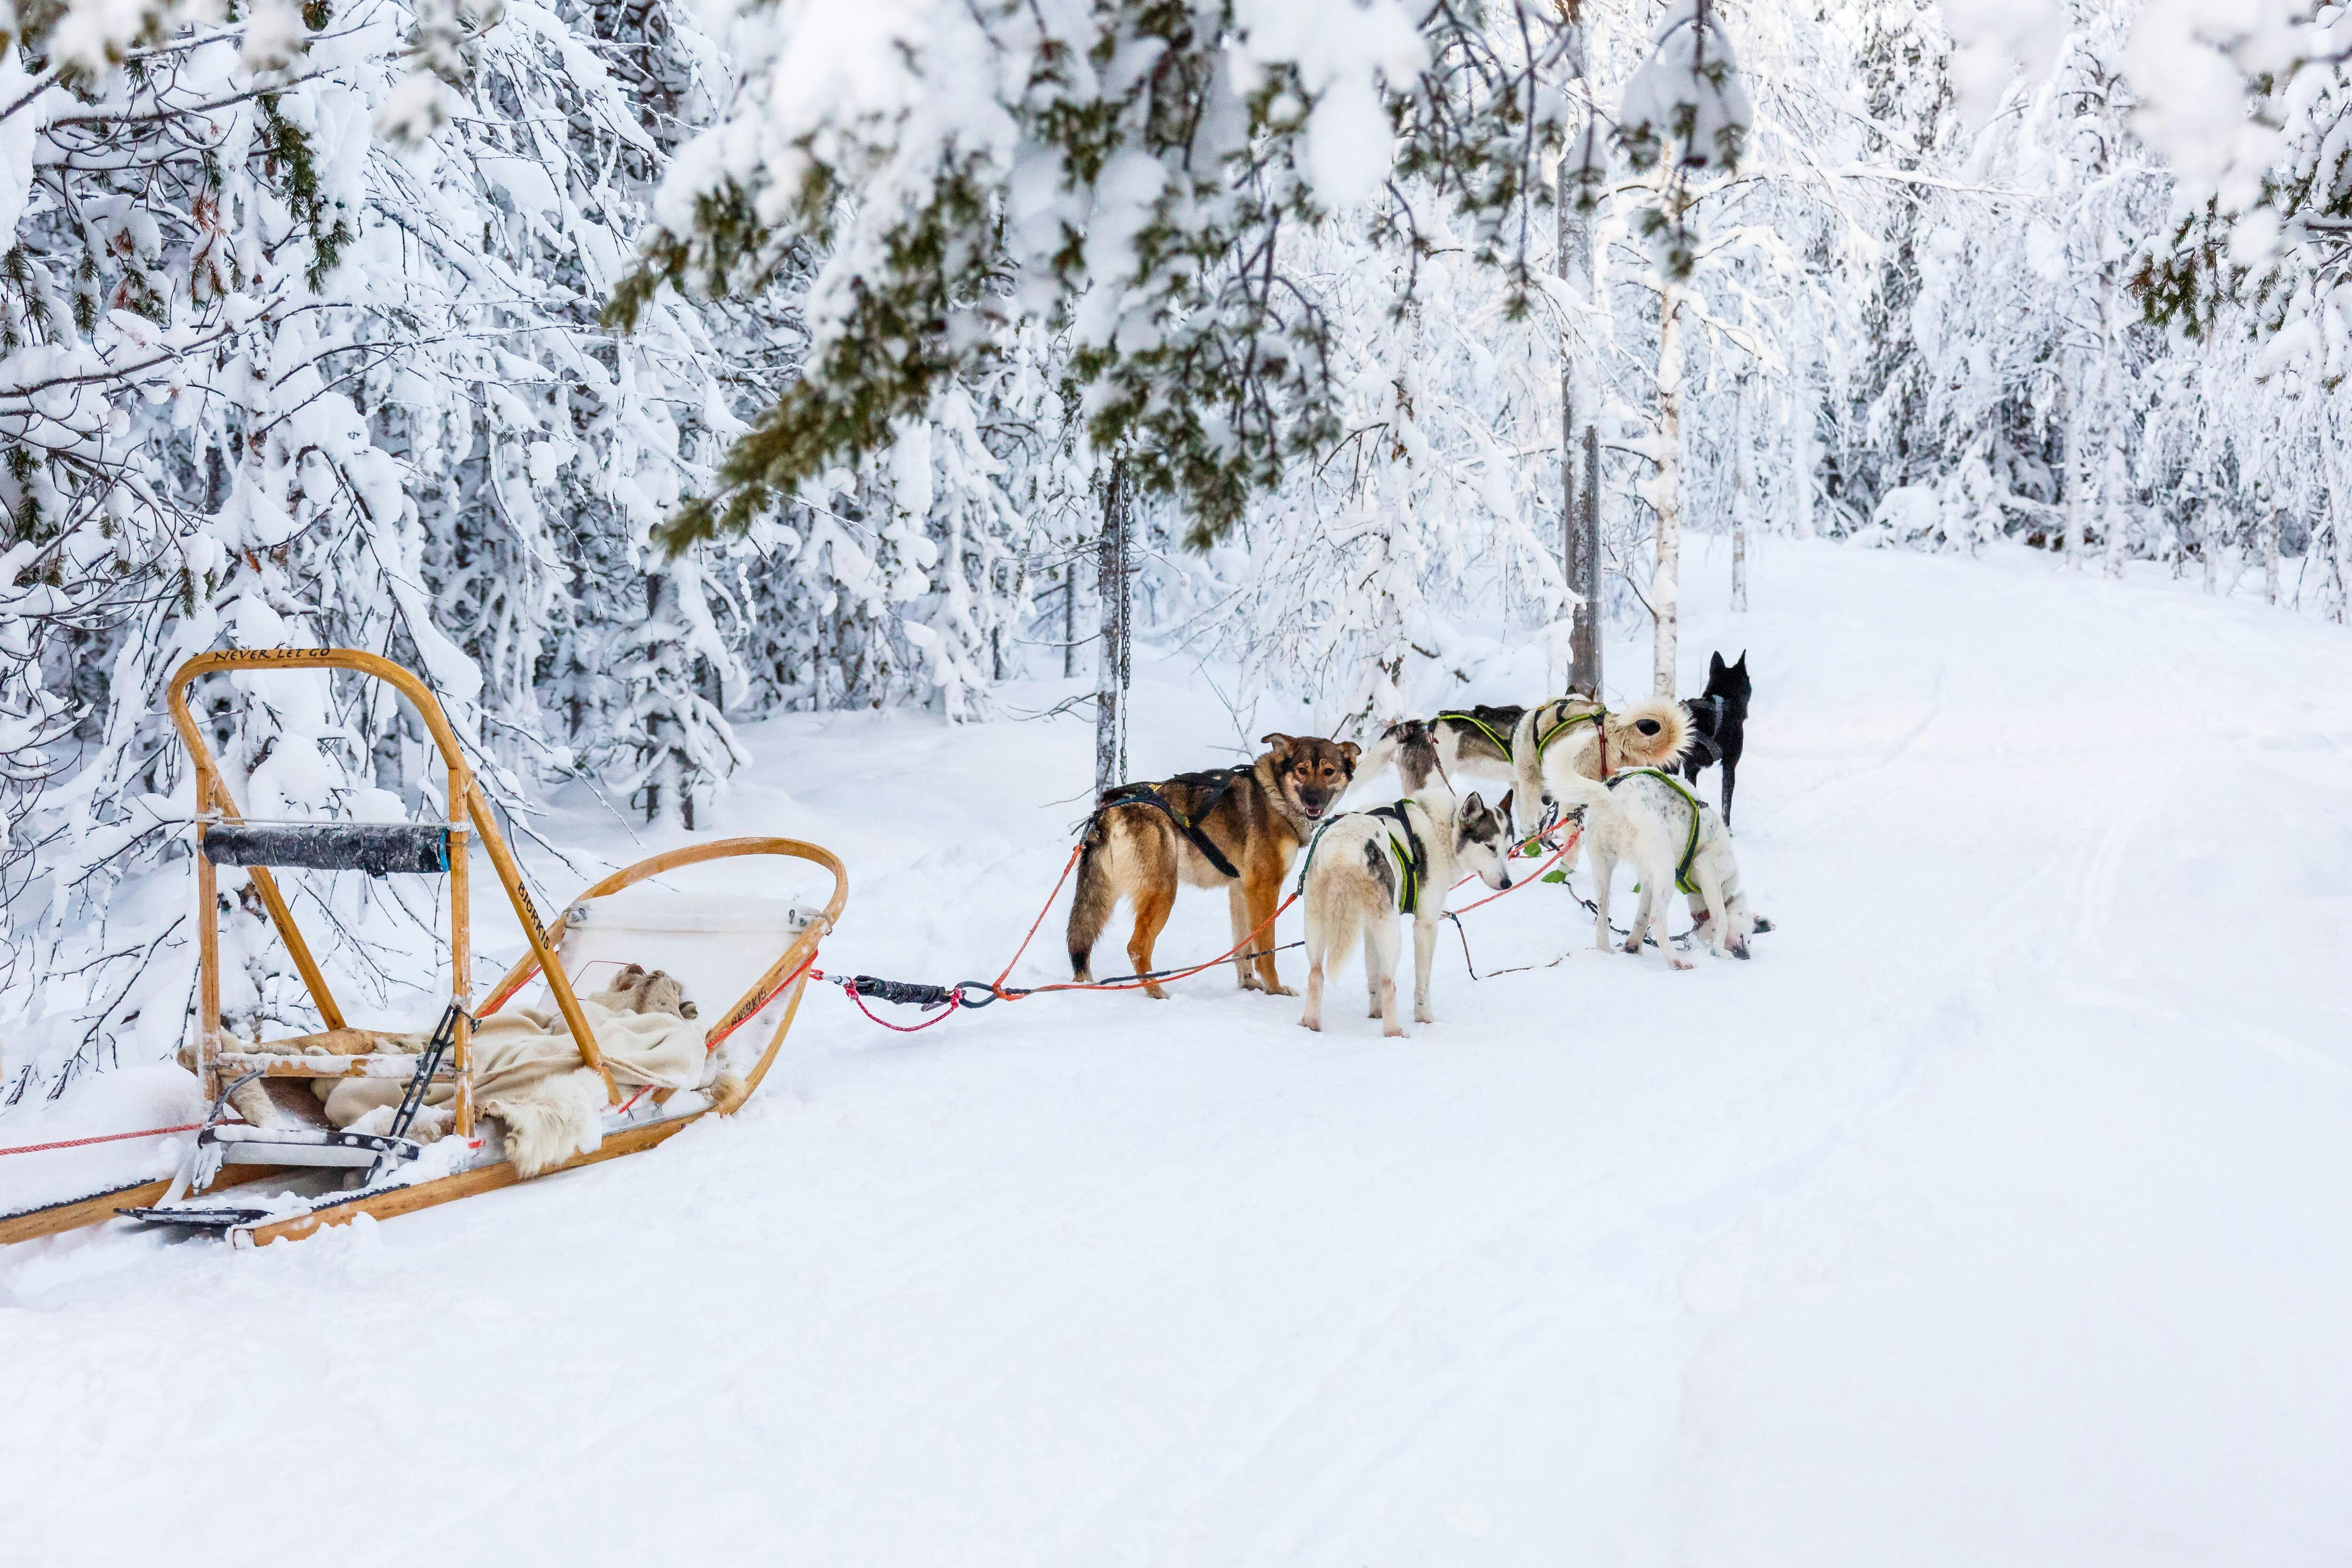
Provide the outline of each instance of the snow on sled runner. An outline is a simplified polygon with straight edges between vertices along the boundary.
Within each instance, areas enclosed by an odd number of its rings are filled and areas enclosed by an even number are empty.
[[[829,850],[795,839],[759,837],[710,841],[656,855],[603,879],[543,924],[450,725],[428,689],[407,669],[363,650],[220,651],[193,658],[174,674],[167,695],[173,724],[196,769],[198,983],[195,1065],[210,1114],[179,1175],[0,1218],[0,1245],[101,1222],[119,1213],[150,1223],[217,1233],[244,1247],[298,1237],[366,1214],[382,1219],[513,1184],[526,1177],[650,1149],[710,1110],[730,1110],[759,1086],[792,1026],[820,943],[845,903],[846,872]],[[252,822],[241,816],[186,700],[192,682],[216,670],[348,669],[391,685],[414,705],[441,753],[447,776],[448,823]],[[451,1002],[429,1041],[383,1037],[390,1049],[369,1049],[365,1032],[350,1031],[268,867],[444,875],[450,882]],[[242,866],[330,1034],[246,1046],[221,1031],[217,866]],[[557,1072],[597,1088],[583,1149],[519,1170],[496,1117],[483,1114],[484,1071],[475,1037],[488,1023],[488,1037],[530,1039],[539,1082]],[[682,866],[753,854],[805,859],[831,874],[831,894],[820,910],[805,910],[769,898],[671,894],[635,886]],[[667,1056],[629,1054],[646,1031],[624,1028],[574,986],[657,962],[705,1005],[733,994],[735,1002],[693,1040],[692,1006],[652,1021]],[[478,836],[530,942],[525,953],[472,1016],[467,846]],[[282,1080],[373,1080],[392,1110],[355,1128],[327,1119],[328,1096],[268,1095],[269,1126],[221,1122],[230,1096]],[[725,1041],[774,1003],[782,1009],[773,1033],[719,1106],[704,1092]],[[543,982],[546,1012],[495,1017],[537,975]],[[429,1100],[447,1132],[436,1143],[411,1135]],[[315,1041],[362,1039],[361,1048],[324,1054]]]

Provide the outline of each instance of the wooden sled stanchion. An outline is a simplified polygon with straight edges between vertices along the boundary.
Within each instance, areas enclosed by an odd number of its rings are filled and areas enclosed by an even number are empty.
[[[443,874],[450,880],[451,1006],[444,1021],[447,1058],[433,1079],[450,1084],[450,1132],[465,1148],[457,1170],[403,1182],[424,1146],[404,1137],[354,1134],[320,1126],[268,1130],[205,1126],[182,1175],[0,1217],[0,1245],[100,1222],[122,1212],[149,1222],[214,1231],[244,1247],[298,1237],[366,1214],[383,1219],[516,1184],[523,1179],[478,1130],[472,1039],[468,846],[478,838],[528,939],[528,950],[483,1003],[479,1016],[496,1012],[538,975],[583,1066],[602,1076],[608,1107],[622,1107],[622,1098],[557,952],[568,924],[586,904],[680,867],[742,856],[782,856],[811,862],[832,875],[830,899],[705,1035],[710,1051],[790,988],[777,1028],[745,1079],[744,1097],[756,1090],[791,1027],[821,942],[846,900],[846,871],[829,850],[796,839],[759,837],[712,841],[656,855],[600,879],[552,922],[542,921],[455,732],[430,690],[409,670],[368,651],[289,649],[205,653],[182,665],[168,688],[169,712],[196,772],[197,1067],[205,1103],[218,1107],[226,1087],[254,1079],[352,1077],[412,1079],[412,1098],[425,1094],[423,1058],[399,1053],[335,1057],[236,1043],[221,1034],[217,865],[243,867],[328,1030],[344,1028],[344,1017],[274,878],[270,867]],[[242,816],[186,700],[191,683],[210,672],[344,669],[393,685],[416,710],[441,754],[447,777],[448,823],[252,822]],[[557,1164],[543,1174],[635,1153],[665,1141],[708,1110],[667,1111],[675,1089],[656,1092],[649,1116],[628,1120],[638,1097],[607,1118],[600,1146]],[[287,1194],[281,1179],[264,1188],[252,1180],[325,1168],[366,1172],[357,1190]]]

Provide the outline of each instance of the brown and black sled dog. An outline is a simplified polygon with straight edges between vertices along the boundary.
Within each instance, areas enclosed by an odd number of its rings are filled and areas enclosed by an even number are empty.
[[[1160,783],[1123,785],[1108,794],[1087,829],[1069,921],[1067,944],[1075,980],[1091,982],[1091,952],[1119,899],[1127,899],[1135,914],[1128,952],[1135,974],[1152,972],[1154,945],[1171,913],[1180,881],[1201,888],[1227,887],[1235,943],[1268,921],[1277,907],[1282,883],[1302,843],[1344,793],[1354,775],[1359,748],[1353,743],[1273,733],[1261,738],[1271,748],[1249,767],[1186,774]],[[1283,995],[1296,994],[1280,984],[1270,952],[1251,960],[1237,952],[1234,962],[1240,986]],[[1152,981],[1142,987],[1152,997],[1165,997],[1163,987]],[[1271,931],[1264,931],[1257,945],[1269,948]]]

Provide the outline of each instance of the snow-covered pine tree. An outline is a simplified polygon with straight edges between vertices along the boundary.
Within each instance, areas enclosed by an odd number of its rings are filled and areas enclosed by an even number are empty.
[[[208,646],[337,643],[391,649],[434,682],[498,796],[520,807],[532,770],[560,764],[541,705],[551,637],[591,596],[562,593],[563,547],[585,533],[645,529],[696,476],[692,412],[718,405],[709,339],[696,313],[661,304],[624,345],[596,327],[660,160],[640,107],[601,66],[588,13],[569,19],[523,0],[489,33],[467,37],[465,18],[364,0],[333,13],[270,7],[220,26],[155,15],[96,45],[83,25],[35,18],[1,125],[17,157],[0,171],[16,243],[0,262],[0,445],[5,445],[7,709],[46,758],[20,765],[10,825],[10,940],[40,944],[49,985],[11,993],[34,1058],[15,1089],[88,1066],[100,1022],[135,1015],[141,1051],[177,1038],[191,959],[156,873],[180,854],[188,784],[155,707],[168,670]],[[208,712],[242,708],[257,739],[237,767],[287,815],[345,808],[381,787],[380,811],[430,805],[423,750],[394,702],[328,681],[287,693],[231,679],[198,695]],[[417,912],[351,906],[323,925],[395,945]],[[328,961],[341,989],[380,995],[390,970],[341,942]],[[301,1012],[278,973],[259,971],[236,1025]],[[466,87],[402,61],[412,41]],[[403,151],[384,135],[443,126]],[[606,700],[575,683],[566,705]]]
[[[733,447],[713,491],[679,511],[666,531],[674,543],[739,530],[830,469],[881,449],[1018,319],[1067,330],[1071,374],[1094,450],[1126,452],[1139,493],[1179,497],[1202,540],[1226,531],[1296,457],[1325,451],[1337,440],[1328,313],[1282,265],[1285,232],[1376,196],[1394,171],[1423,181],[1467,215],[1477,252],[1525,276],[1524,227],[1512,226],[1541,153],[1559,142],[1559,107],[1544,89],[1560,26],[1550,6],[1517,0],[1469,8],[1382,0],[1112,0],[1087,8],[1042,8],[1011,0],[932,0],[841,24],[835,7],[789,0],[750,14],[740,33],[744,89],[668,181],[648,258],[614,304],[625,323],[672,285],[717,298],[755,287],[790,257],[820,257],[809,296],[813,341],[805,372]],[[1537,43],[1509,57],[1494,47],[1505,33]]]

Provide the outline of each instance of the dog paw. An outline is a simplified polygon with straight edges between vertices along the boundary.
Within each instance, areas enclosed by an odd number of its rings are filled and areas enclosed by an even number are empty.
[[[1145,994],[1152,999],[1160,1000],[1168,999],[1169,994],[1158,983],[1150,983],[1143,987]]]
[[[1270,995],[1285,997],[1292,997],[1297,994],[1297,991],[1290,987],[1277,984],[1270,987],[1265,988]]]
[[[1300,1026],[1312,1031],[1320,1032],[1319,1019],[1304,1017],[1300,1021]]]
[[[1773,922],[1768,919],[1759,915],[1753,918],[1752,922],[1752,930],[1756,932],[1770,932],[1774,928]]]
[[[1408,1037],[1408,1033],[1401,1025],[1384,1028],[1383,1037],[1387,1038],[1403,1038]]]
[[[1414,1019],[1415,1023],[1423,1025],[1433,1025],[1436,1021],[1433,1013],[1426,1009],[1416,1009]]]

